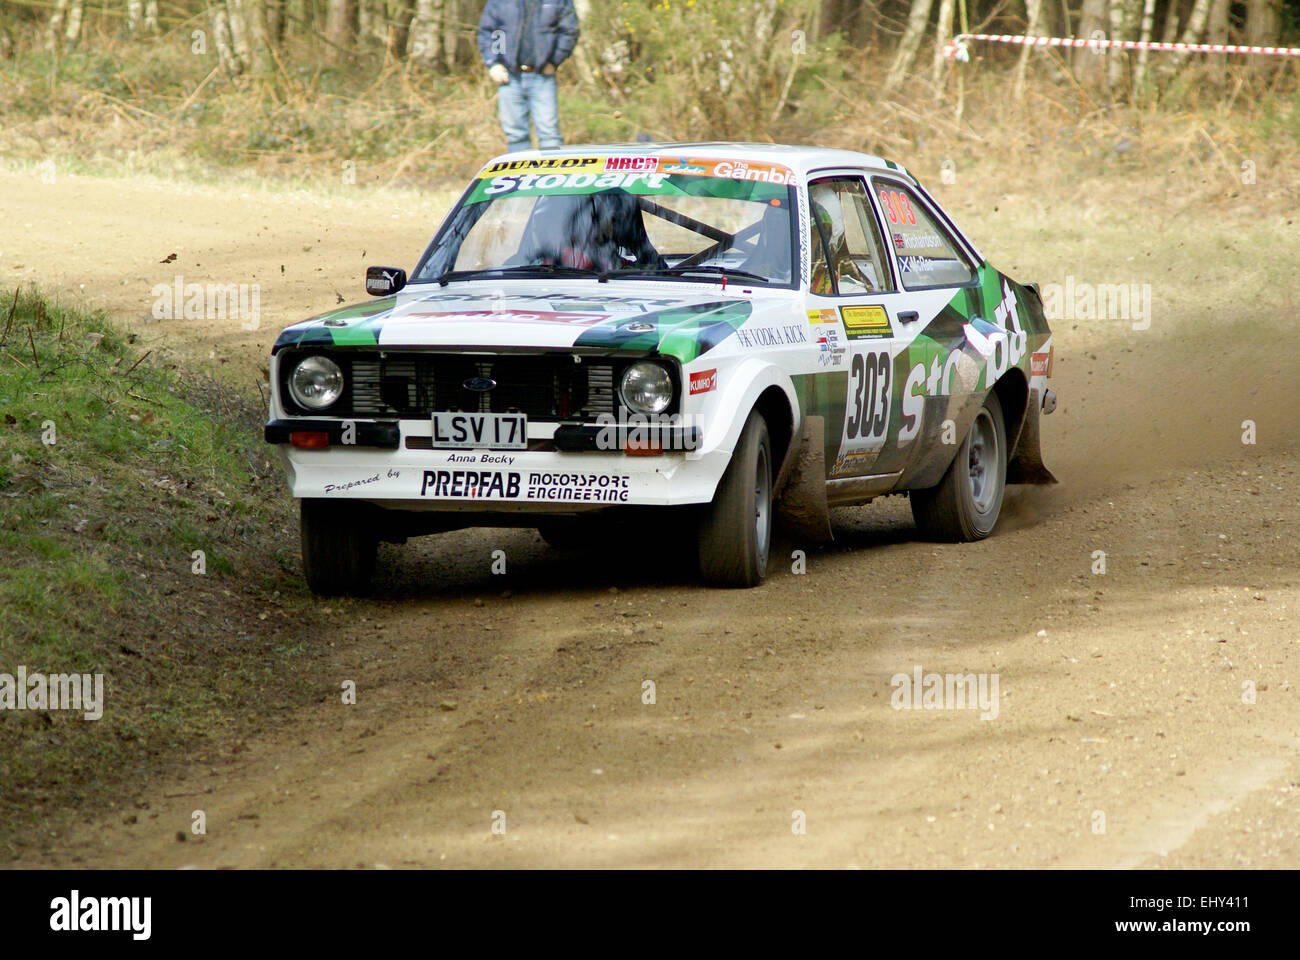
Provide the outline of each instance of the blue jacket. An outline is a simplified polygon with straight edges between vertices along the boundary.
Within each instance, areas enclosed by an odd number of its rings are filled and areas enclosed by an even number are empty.
[[[572,0],[536,0],[536,16],[531,24],[523,24],[524,0],[487,0],[477,31],[477,41],[481,56],[488,67],[502,62],[512,74],[518,72],[518,54],[524,29],[530,30],[530,40],[538,63],[532,64],[539,69],[547,63],[558,66],[571,55],[579,35],[578,19]]]

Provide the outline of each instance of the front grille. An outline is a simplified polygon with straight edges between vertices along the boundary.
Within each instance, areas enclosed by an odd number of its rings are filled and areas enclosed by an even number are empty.
[[[523,413],[533,420],[568,420],[593,421],[602,414],[615,414],[616,406],[613,364],[597,359],[576,363],[570,355],[501,356],[489,357],[448,354],[394,354],[349,356],[350,397],[345,398],[351,416],[421,418],[436,411],[457,412]],[[496,381],[496,387],[485,391],[468,390],[463,384],[478,377]]]

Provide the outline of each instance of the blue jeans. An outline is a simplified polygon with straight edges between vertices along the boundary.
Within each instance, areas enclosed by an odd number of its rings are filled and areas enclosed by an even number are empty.
[[[498,88],[498,105],[500,122],[507,142],[507,152],[513,152],[531,149],[529,124],[530,118],[535,128],[540,148],[557,147],[563,144],[559,129],[556,77],[537,73],[512,73],[509,82]]]

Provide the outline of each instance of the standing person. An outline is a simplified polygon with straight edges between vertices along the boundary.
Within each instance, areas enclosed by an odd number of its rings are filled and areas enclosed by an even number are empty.
[[[510,152],[530,149],[531,145],[529,122],[535,126],[539,148],[557,147],[563,144],[559,129],[555,71],[572,53],[579,35],[579,24],[572,0],[487,0],[477,32],[478,47],[492,79],[498,86],[498,107],[501,126]]]

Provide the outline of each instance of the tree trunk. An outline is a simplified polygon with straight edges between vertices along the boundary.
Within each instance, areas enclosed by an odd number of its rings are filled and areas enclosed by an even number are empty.
[[[328,0],[326,28],[326,38],[329,43],[326,59],[333,64],[343,63],[354,46],[358,31],[358,0]]]
[[[55,7],[48,24],[45,40],[45,49],[50,52],[54,52],[60,44],[65,23],[68,0],[56,0]]]
[[[237,76],[243,68],[232,50],[228,8],[219,0],[209,8],[212,37],[219,61],[228,76]]]
[[[266,0],[266,17],[268,42],[275,47],[282,47],[285,37],[286,20],[285,0]]]
[[[252,61],[249,43],[247,22],[243,4],[243,0],[226,0],[229,19],[231,42],[234,54],[240,65],[240,72],[246,72],[252,65]]]
[[[1140,40],[1147,43],[1151,40],[1154,23],[1155,0],[1144,0],[1140,33]],[[1135,74],[1135,87],[1140,91],[1145,80],[1149,50],[1144,49],[1139,51],[1137,66]]]
[[[415,9],[415,16],[411,26],[410,58],[433,68],[440,58],[442,18],[445,0],[416,0]]]
[[[129,33],[134,34],[138,32],[142,24],[143,16],[143,0],[127,0],[127,29]]]
[[[1206,42],[1213,44],[1224,44],[1228,43],[1230,0],[1212,0],[1209,12],[1206,31]],[[1210,81],[1221,86],[1227,82],[1227,54],[1209,54],[1206,73]]]
[[[1245,23],[1246,42],[1251,45],[1274,46],[1278,43],[1281,26],[1281,0],[1248,0],[1246,24]],[[1258,75],[1269,76],[1276,70],[1280,69],[1285,58],[1260,56],[1252,56],[1247,58],[1252,72]]]
[[[1075,50],[1073,58],[1073,70],[1081,85],[1099,88],[1104,80],[1104,67],[1106,63],[1107,50],[1089,47],[1082,47]],[[1109,0],[1084,0],[1077,36],[1086,39],[1091,39],[1097,33],[1104,34],[1108,22]]]
[[[1013,91],[1014,98],[1018,100],[1023,98],[1028,59],[1031,51],[1030,47],[1026,45],[1020,50],[1016,70]],[[1042,15],[1043,0],[1026,0],[1027,20],[1026,33],[1030,36],[1040,35]]]
[[[259,76],[268,77],[273,74],[273,62],[270,51],[267,22],[266,0],[242,0],[244,10],[250,58],[248,64]]]
[[[1109,39],[1121,40],[1131,38],[1131,24],[1136,18],[1132,11],[1139,0],[1110,0],[1109,20],[1110,24]],[[1128,58],[1124,52],[1112,49],[1107,52],[1107,83],[1112,95],[1123,86]]]
[[[935,37],[936,43],[932,63],[932,83],[936,89],[936,96],[947,61],[943,54],[943,48],[953,37],[953,20],[955,4],[955,0],[940,0],[940,5]]]
[[[442,61],[444,69],[450,73],[455,72],[460,64],[460,55],[461,39],[459,31],[455,27],[466,15],[464,0],[442,0],[442,15],[439,27],[442,43]],[[472,18],[477,22],[477,15]]]
[[[1264,46],[1276,45],[1279,37],[1281,22],[1281,0],[1248,0],[1246,27],[1246,40],[1248,44]]]
[[[64,42],[63,47],[65,52],[69,52],[75,49],[81,39],[84,10],[84,0],[70,0],[66,29],[64,33]]]
[[[146,31],[156,35],[159,31],[158,10],[158,4],[157,0],[146,0],[144,8],[144,26]]]
[[[389,7],[389,16],[392,22],[388,26],[386,43],[388,47],[389,55],[396,59],[406,58],[410,35],[413,13],[409,0],[394,0]]]
[[[1179,41],[1188,44],[1201,42],[1207,23],[1210,5],[1210,0],[1195,0],[1187,24]],[[1186,53],[1180,56],[1185,57]]]
[[[1166,9],[1164,26],[1160,40],[1165,43],[1176,42],[1179,23],[1179,11],[1180,3],[1176,0],[1170,0]]]
[[[906,25],[887,75],[882,92],[887,93],[892,92],[903,82],[913,65],[919,47],[927,27],[933,0],[911,0],[910,9]]]

